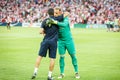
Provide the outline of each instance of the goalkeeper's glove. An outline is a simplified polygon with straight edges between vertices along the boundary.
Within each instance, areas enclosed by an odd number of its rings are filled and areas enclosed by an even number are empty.
[[[46,20],[46,25],[50,27],[51,27],[51,25],[50,21],[51,23],[50,19],[50,18]]]

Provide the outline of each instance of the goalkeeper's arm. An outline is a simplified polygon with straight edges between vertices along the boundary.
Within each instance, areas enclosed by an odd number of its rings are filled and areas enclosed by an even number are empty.
[[[50,22],[51,24],[55,24],[62,27],[67,26],[69,23],[69,19],[67,18],[63,18],[65,19],[61,22],[55,21],[57,20],[51,19]]]
[[[66,18],[64,18],[63,22],[57,22],[57,25],[63,27],[67,26],[68,24],[69,26],[69,20],[67,16]]]

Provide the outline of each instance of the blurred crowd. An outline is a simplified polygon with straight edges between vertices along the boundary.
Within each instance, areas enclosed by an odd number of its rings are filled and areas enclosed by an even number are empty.
[[[8,16],[11,18],[11,22],[29,22],[31,23],[36,22],[40,22],[47,17],[47,10],[49,7],[53,7],[60,6],[62,10],[65,10],[68,6],[71,10],[70,15],[70,20],[72,24],[79,23],[96,24],[104,24],[108,21],[107,20],[113,21],[117,18],[118,19],[120,19],[120,1],[118,0],[0,0],[0,22],[6,22],[7,15]]]

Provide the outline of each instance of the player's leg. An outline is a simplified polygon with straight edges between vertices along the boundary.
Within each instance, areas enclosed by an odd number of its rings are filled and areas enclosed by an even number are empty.
[[[120,30],[120,25],[118,25],[118,33]]]
[[[50,57],[50,62],[49,71],[52,72],[54,68],[55,63],[55,59],[51,58]],[[52,75],[53,74],[50,75],[49,73],[48,76],[51,77]]]
[[[35,65],[34,72],[32,76],[32,80],[33,79],[36,77],[38,70],[38,69],[40,65],[40,63],[42,59],[42,57],[46,57],[48,46],[49,45],[45,42],[42,42],[41,45],[39,52],[39,56],[37,58]]]
[[[110,31],[113,31],[114,28],[112,24],[110,24]]]
[[[107,24],[107,32],[111,31],[110,30],[110,24]]]
[[[74,69],[75,73],[75,77],[79,79],[80,77],[78,73],[79,73],[78,70],[78,66],[77,59],[75,54],[70,54],[72,61],[72,62]]]
[[[60,76],[58,78],[60,79],[64,77],[64,73],[65,61],[64,63],[65,56],[65,52],[66,50],[64,42],[60,41],[58,43],[58,49],[60,57],[59,62],[60,72]]]
[[[49,54],[50,62],[48,76],[48,80],[53,80],[52,75],[52,73],[54,69],[55,62],[57,49],[57,41],[50,41],[49,44],[50,45],[49,48]]]
[[[116,32],[119,32],[119,27],[120,26],[116,25]]]
[[[72,40],[66,43],[66,47],[70,56],[72,60],[73,68],[74,66],[75,76],[76,78],[80,78],[79,74],[78,73],[78,66],[76,54],[74,43]]]
[[[60,70],[60,74],[58,78],[59,79],[63,78],[64,77],[64,73],[65,61],[64,62],[65,56],[64,55],[60,55],[59,64]]]
[[[50,63],[48,75],[48,80],[53,80],[52,75],[53,69],[54,71],[55,59],[54,58],[50,58]]]
[[[8,29],[10,29],[10,21],[8,24]]]
[[[10,22],[8,22],[7,25],[7,29],[10,29]]]
[[[72,65],[73,63],[75,73],[78,73],[78,68],[77,59],[75,54],[70,54],[72,61]]]
[[[41,55],[40,57],[39,55],[36,60],[34,72],[32,78],[33,79],[36,77],[40,63],[42,59]]]
[[[6,25],[8,30],[8,24],[10,23],[7,23]]]

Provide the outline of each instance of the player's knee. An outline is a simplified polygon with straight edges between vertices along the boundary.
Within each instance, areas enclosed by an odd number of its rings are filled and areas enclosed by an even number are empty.
[[[60,55],[60,60],[63,61],[64,61],[65,56],[64,55]]]
[[[54,63],[55,61],[55,59],[54,58],[50,58],[50,62]]]
[[[64,58],[65,56],[64,55],[60,55],[60,58]]]
[[[64,60],[64,55],[60,55],[60,61],[59,62],[61,67],[63,67],[65,65]]]

